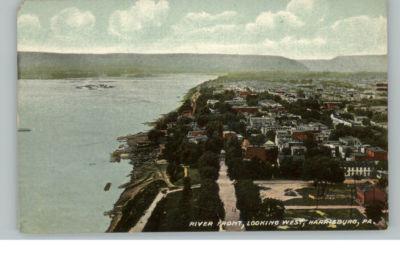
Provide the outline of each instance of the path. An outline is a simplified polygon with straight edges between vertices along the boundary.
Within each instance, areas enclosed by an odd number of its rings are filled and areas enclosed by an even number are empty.
[[[312,182],[307,181],[289,180],[273,180],[271,181],[254,181],[254,183],[260,187],[260,196],[262,200],[268,198],[272,198],[280,200],[285,201],[297,198],[303,198],[297,191],[297,190],[311,186]],[[288,189],[292,194],[287,194]]]
[[[312,206],[285,206],[285,209],[288,210],[308,210],[315,209],[320,210],[339,209],[356,209],[362,214],[364,214],[364,210],[365,211],[363,207],[355,205],[318,205],[318,207],[314,205],[310,205]]]
[[[223,228],[223,230],[228,231],[245,231],[236,223],[241,221],[240,216],[240,211],[236,208],[237,198],[236,200],[235,188],[232,181],[229,178],[227,174],[227,167],[223,158],[221,158],[220,163],[219,177],[217,183],[219,186],[219,195],[224,207],[225,212],[225,216],[224,220],[227,224]],[[233,222],[232,226],[229,222]]]

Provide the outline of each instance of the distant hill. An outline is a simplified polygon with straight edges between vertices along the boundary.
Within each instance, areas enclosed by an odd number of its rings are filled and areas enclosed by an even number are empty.
[[[276,56],[242,55],[200,54],[68,54],[25,52],[18,52],[19,78],[41,78],[45,79],[62,78],[75,78],[82,77],[143,75],[157,73],[216,73],[241,72],[266,71],[284,71],[303,72],[308,70],[303,64],[297,61],[282,57]]]
[[[334,58],[330,60],[298,60],[302,63],[311,71],[315,71],[344,72],[387,72],[387,55],[367,55],[365,56],[341,56]]]

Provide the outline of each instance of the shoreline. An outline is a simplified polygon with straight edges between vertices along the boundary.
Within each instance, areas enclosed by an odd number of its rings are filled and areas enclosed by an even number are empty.
[[[182,105],[181,103],[177,109],[171,111],[166,114],[161,114],[155,121],[142,123],[150,126],[149,130],[117,137],[116,139],[120,144],[117,149],[112,152],[110,156],[110,162],[114,163],[118,163],[122,160],[128,160],[132,167],[130,174],[130,181],[118,186],[119,189],[124,189],[114,204],[113,209],[104,212],[104,215],[110,217],[111,220],[106,232],[125,232],[118,229],[124,228],[133,229],[143,215],[148,211],[149,206],[134,216],[137,221],[129,221],[130,227],[122,220],[125,215],[124,209],[128,209],[129,205],[138,198],[145,194],[145,189],[157,183],[157,192],[148,204],[152,204],[159,194],[165,192],[172,190],[183,189],[179,186],[175,186],[170,180],[166,172],[167,161],[163,159],[159,160],[163,149],[162,144],[157,144],[157,142],[152,142],[149,138],[149,132],[155,129],[158,120],[165,118],[168,114],[178,110]],[[208,82],[217,80],[218,78],[203,82],[188,90],[183,96],[183,101],[189,99],[198,92],[202,85]]]

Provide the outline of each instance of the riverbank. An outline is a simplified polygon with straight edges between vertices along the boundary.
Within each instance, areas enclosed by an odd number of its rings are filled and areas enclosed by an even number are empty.
[[[124,190],[114,205],[113,209],[104,213],[111,218],[111,222],[107,232],[116,232],[129,230],[136,222],[140,217],[143,212],[145,212],[152,200],[163,188],[168,188],[173,187],[165,173],[165,162],[157,160],[160,154],[160,147],[149,140],[147,132],[141,132],[136,134],[118,137],[117,140],[123,143],[111,155],[110,162],[119,162],[122,160],[129,160],[132,166],[132,170],[130,174],[130,181],[120,186]]]
[[[177,153],[176,148],[169,152],[166,152],[172,143],[180,145],[188,132],[184,130],[179,133],[179,139],[175,139],[173,135],[178,127],[176,124],[182,123],[182,126],[193,120],[192,114],[188,114],[188,105],[193,104],[193,96],[196,96],[204,83],[203,83],[187,91],[184,97],[183,104],[175,110],[163,115],[155,122],[146,125],[151,125],[151,129],[146,132],[141,132],[130,135],[118,137],[117,140],[121,143],[118,147],[111,155],[110,161],[115,163],[128,160],[132,166],[132,170],[130,174],[130,181],[120,186],[124,190],[114,205],[113,209],[104,213],[111,218],[111,222],[106,232],[125,232],[134,231],[131,229],[145,229],[145,223],[139,227],[135,227],[146,214],[147,216],[145,221],[151,217],[152,212],[156,207],[158,201],[154,202],[158,196],[165,195],[169,192],[176,192],[183,191],[185,185],[182,185],[181,180],[183,173],[183,164],[177,165],[164,153],[171,154]],[[198,189],[198,184],[193,186]],[[172,184],[177,181],[177,185]]]

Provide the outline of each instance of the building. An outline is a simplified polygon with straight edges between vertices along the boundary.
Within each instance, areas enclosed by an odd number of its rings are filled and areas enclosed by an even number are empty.
[[[385,161],[388,159],[387,156],[387,151],[386,151],[379,147],[370,147],[366,149],[366,151],[368,159],[378,161]]]
[[[278,151],[276,147],[254,146],[250,145],[249,147],[248,145],[244,151],[244,159],[246,160],[250,160],[254,158],[256,158],[264,162],[270,162],[271,164],[275,164],[277,159],[278,153]]]
[[[237,136],[236,132],[232,131],[223,131],[223,139],[226,140],[237,138]]]
[[[328,102],[323,102],[322,107],[322,109],[329,110],[334,110],[338,109],[340,104],[342,103],[340,102],[336,102],[330,101]]]
[[[275,124],[275,119],[271,117],[250,117],[249,120],[249,124],[251,128],[256,129],[260,129],[264,126],[271,126]]]
[[[208,140],[208,136],[206,135],[206,131],[204,130],[195,130],[193,131],[189,131],[187,135],[188,140],[189,142],[197,144],[201,142],[206,142]]]
[[[282,109],[283,107],[282,105],[272,100],[262,100],[258,102],[259,106],[260,106],[264,108],[277,110],[278,109]]]
[[[361,147],[362,145],[361,141],[357,138],[352,136],[344,136],[346,137],[341,137],[340,136],[339,141],[342,145],[354,147]]]
[[[297,145],[293,145],[295,146],[291,146],[290,151],[291,149],[291,155],[294,161],[303,161],[307,152],[307,148],[305,146]]]
[[[299,141],[314,140],[314,135],[315,131],[311,130],[292,130],[292,138]]]
[[[232,110],[238,113],[249,114],[257,114],[259,112],[259,108],[258,107],[248,106],[234,106],[233,105]]]
[[[337,116],[332,113],[330,117],[334,126],[336,126],[340,124],[342,124],[346,126],[352,127],[353,125],[352,123],[339,117],[340,116]]]
[[[368,161],[345,161],[341,163],[344,170],[345,176],[347,178],[352,178],[356,177],[361,178],[372,178],[374,172],[374,168],[375,166],[372,162]]]
[[[387,92],[388,90],[388,83],[377,83],[376,86],[376,91],[381,92]]]
[[[385,208],[387,205],[387,193],[385,192],[381,189],[374,185],[370,184],[366,185],[357,187],[357,191],[356,196],[357,200],[361,205],[365,206],[378,203],[383,205]]]
[[[224,102],[232,106],[242,106],[246,104],[246,100],[244,98],[240,97],[236,97],[231,100],[228,100]]]
[[[208,99],[210,100],[207,100],[207,105],[212,106],[213,106],[218,103],[219,103],[219,100],[212,99]]]
[[[358,126],[362,126],[364,123],[364,121],[369,121],[369,118],[366,116],[354,116],[354,123]]]
[[[287,143],[292,140],[292,137],[290,131],[284,130],[278,130],[280,131],[276,131],[275,139],[275,143],[278,147],[280,151],[284,146]]]

